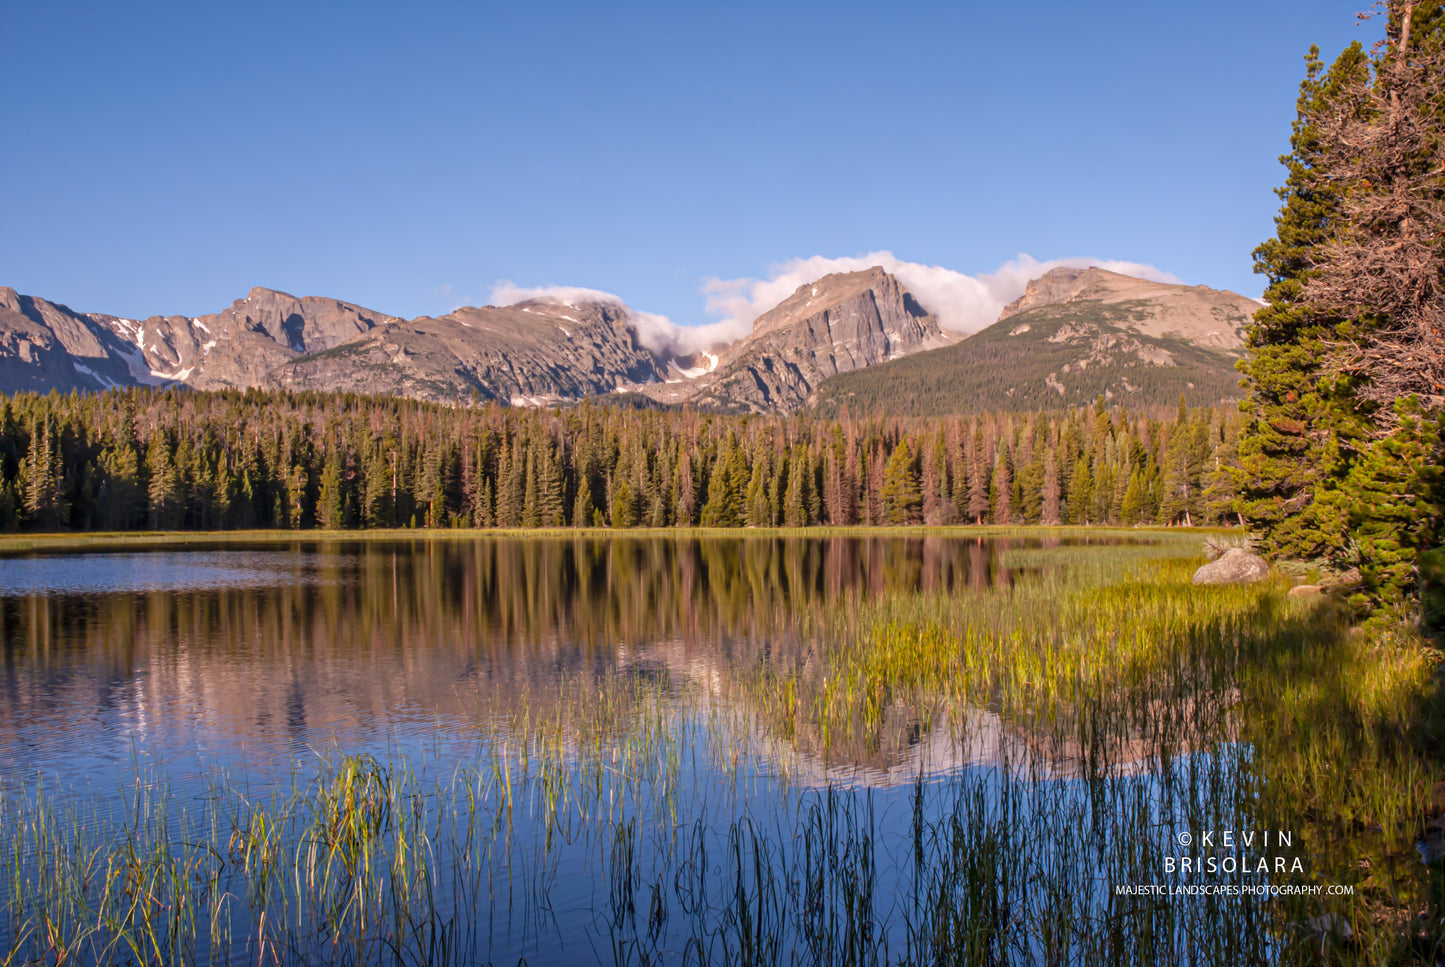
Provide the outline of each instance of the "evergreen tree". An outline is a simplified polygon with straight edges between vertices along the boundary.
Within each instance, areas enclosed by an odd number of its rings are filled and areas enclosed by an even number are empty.
[[[328,454],[322,474],[317,504],[317,517],[319,526],[325,529],[341,529],[345,524],[344,495],[342,489],[342,471],[340,454],[337,447],[333,446]]]
[[[1127,525],[1138,524],[1146,519],[1145,509],[1145,488],[1142,471],[1136,469],[1131,473],[1121,506],[1120,523]]]
[[[739,482],[734,480],[731,447],[725,443],[712,465],[706,491],[706,499],[701,511],[700,522],[703,527],[728,527],[739,526],[742,522],[741,510],[743,498],[739,491]]]
[[[923,522],[931,526],[936,526],[947,522],[951,515],[944,509],[951,507],[948,494],[946,442],[940,432],[934,439],[923,455],[920,481],[923,511]]]
[[[678,463],[674,478],[677,494],[674,504],[678,526],[692,526],[697,520],[697,504],[691,457],[685,445],[678,458]]]
[[[997,525],[1009,524],[1012,520],[1013,510],[1013,498],[1012,475],[1007,447],[1000,444],[990,485],[990,501],[992,522]]]
[[[1061,492],[1057,462],[1057,455],[1055,449],[1051,444],[1046,453],[1043,486],[1042,509],[1042,523],[1046,525],[1057,525],[1062,522],[1061,509]]]
[[[914,458],[908,439],[901,439],[891,453],[884,470],[881,497],[882,512],[887,523],[895,525],[920,523],[922,502],[918,479],[914,467]]]
[[[748,527],[764,527],[771,526],[773,522],[772,512],[769,504],[768,493],[772,475],[766,454],[755,455],[745,497],[745,522]]]
[[[1019,492],[1016,506],[1024,524],[1038,524],[1043,520],[1043,513],[1045,477],[1045,460],[1043,452],[1038,448],[1033,448],[1033,452],[1027,457],[1020,469],[1016,482]]]
[[[961,509],[987,519],[989,476],[974,465],[999,468],[1008,479],[999,519],[1051,520],[1078,505],[1094,459],[1100,476],[1099,501],[1113,507],[1142,470],[1147,508],[1158,475],[1145,420],[1136,431],[1122,414],[1115,429],[1107,412],[977,418],[966,426],[957,419],[820,423],[809,416],[722,417],[581,408],[556,414],[498,408],[458,413],[415,401],[279,394],[172,393],[138,390],[115,393],[115,404],[93,405],[92,398],[22,395],[0,402],[0,527],[38,527],[48,505],[61,527],[126,527],[499,526],[605,525],[614,512],[618,526],[690,524],[704,515],[712,525],[849,523],[861,506],[868,522],[941,522]],[[1194,413],[1186,421],[1214,471],[1229,463],[1235,421]],[[1065,481],[1051,468],[1080,464]],[[135,439],[136,423],[148,427],[143,448]],[[933,517],[925,515],[925,495],[932,494]]]
[[[1400,606],[1407,598],[1418,593],[1418,560],[1421,553],[1440,547],[1445,528],[1445,470],[1439,458],[1445,437],[1445,415],[1438,411],[1426,417],[1417,399],[1412,396],[1396,405],[1397,430],[1376,443],[1353,466],[1345,489],[1356,497],[1350,508],[1355,561],[1362,576],[1362,588],[1355,603],[1373,609],[1388,609]]]
[[[1341,338],[1339,316],[1322,314],[1303,299],[1304,287],[1342,215],[1343,186],[1330,183],[1319,171],[1324,152],[1319,121],[1334,110],[1333,105],[1369,74],[1368,59],[1360,43],[1353,43],[1326,69],[1315,47],[1308,54],[1290,141],[1291,151],[1281,160],[1288,170],[1274,236],[1254,251],[1255,271],[1267,277],[1266,306],[1257,312],[1247,338],[1247,357],[1239,364],[1248,394],[1242,406],[1247,417],[1239,440],[1239,509],[1270,554],[1299,558],[1339,555],[1346,543],[1347,508],[1337,492],[1349,468],[1344,453],[1364,432],[1353,406],[1349,381],[1330,377],[1323,369],[1330,343]]]
[[[538,506],[538,462],[536,448],[530,447],[526,450],[525,462],[521,522],[522,528],[537,528],[541,522]]]
[[[1067,514],[1067,522],[1072,525],[1083,525],[1089,523],[1089,515],[1093,500],[1092,493],[1092,474],[1087,454],[1080,453],[1070,477],[1066,500]]]
[[[989,476],[983,470],[986,458],[984,454],[985,444],[981,425],[977,425],[973,439],[973,459],[970,464],[967,517],[975,523],[981,525],[985,515],[990,511],[989,488]]]
[[[53,419],[47,416],[37,422],[31,432],[30,445],[20,476],[23,482],[24,503],[24,517],[35,530],[56,531],[62,519],[60,478],[61,464],[57,435]]]
[[[610,501],[610,525],[615,528],[628,528],[636,526],[638,522],[637,495],[629,481],[620,476],[613,478]]]
[[[184,516],[184,503],[170,442],[162,431],[158,429],[149,437],[146,448],[147,475],[149,480],[147,513],[150,529],[172,530],[180,527]]]
[[[805,480],[806,476],[803,455],[796,451],[787,465],[787,477],[783,502],[783,524],[789,527],[803,527],[810,523],[805,491]]]
[[[842,516],[838,523],[852,525],[859,522],[860,495],[863,477],[861,471],[858,441],[855,427],[850,422],[845,430],[843,484],[840,500]]]
[[[128,530],[142,526],[146,512],[146,491],[142,483],[140,460],[134,446],[126,439],[104,449],[99,458],[99,467],[104,489],[100,500],[100,526],[107,530]]]
[[[582,527],[587,526],[591,523],[594,507],[591,492],[590,483],[586,475],[582,475],[579,479],[573,510],[572,523],[573,527]]]
[[[1438,0],[1393,0],[1387,4],[1386,42],[1371,77],[1355,76],[1330,114],[1319,122],[1322,148],[1318,170],[1331,185],[1344,186],[1342,210],[1329,242],[1319,249],[1301,301],[1318,313],[1356,321],[1341,331],[1351,339],[1333,344],[1329,367],[1355,377],[1354,391],[1377,431],[1394,427],[1395,401],[1414,395],[1429,412],[1445,406],[1445,187],[1445,4]]]
[[[823,512],[827,523],[835,525],[843,524],[845,516],[843,508],[844,490],[843,465],[838,452],[838,445],[825,447],[823,458]]]
[[[496,500],[496,526],[502,528],[515,528],[521,526],[524,511],[525,489],[524,478],[525,462],[519,438],[513,438],[511,444],[502,446],[497,469]]]

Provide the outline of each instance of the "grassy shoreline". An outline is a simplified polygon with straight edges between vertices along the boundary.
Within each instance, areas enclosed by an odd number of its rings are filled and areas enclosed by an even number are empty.
[[[608,527],[507,529],[460,528],[404,528],[341,530],[289,530],[66,532],[0,535],[0,555],[37,551],[122,547],[181,546],[196,544],[403,541],[455,541],[530,538],[534,539],[671,538],[675,539],[724,538],[774,539],[779,538],[1029,538],[1038,537],[1179,538],[1238,532],[1235,528],[1005,525],[894,526],[876,526],[781,528],[679,528],[612,528]]]

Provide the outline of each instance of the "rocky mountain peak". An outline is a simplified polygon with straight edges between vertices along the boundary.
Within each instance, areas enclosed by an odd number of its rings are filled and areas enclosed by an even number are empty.
[[[300,301],[295,296],[282,291],[260,286],[256,286],[251,288],[243,299],[238,300],[232,305],[249,303],[294,302]]]
[[[755,336],[787,327],[803,319],[856,299],[868,292],[877,291],[877,296],[887,302],[899,300],[902,290],[896,279],[878,265],[861,271],[828,274],[813,282],[802,285],[788,298],[755,320],[753,332]]]
[[[794,409],[804,404],[820,382],[828,377],[948,343],[937,321],[893,276],[877,265],[861,271],[831,274],[799,287],[793,294],[757,319],[751,334],[724,350],[714,370],[689,383],[661,387],[649,395],[671,402],[689,400],[705,405],[757,410]]]
[[[1226,290],[1146,280],[1098,268],[1058,267],[1029,282],[1022,296],[1004,308],[998,321],[1045,307],[1090,303],[1112,307],[1127,320],[1120,327],[1132,333],[1156,337],[1175,336],[1203,346],[1235,350],[1243,346],[1245,332],[1259,304],[1245,296]]]
[[[1000,320],[1042,305],[1062,303],[1078,297],[1086,290],[1107,283],[1109,277],[1120,279],[1130,279],[1125,276],[1092,266],[1088,267],[1059,266],[1026,283],[1024,294],[1005,307],[999,316]],[[1137,283],[1145,281],[1134,279]]]

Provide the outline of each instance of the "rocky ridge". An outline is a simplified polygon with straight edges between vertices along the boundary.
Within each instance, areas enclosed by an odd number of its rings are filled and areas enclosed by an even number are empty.
[[[936,318],[890,274],[876,266],[863,271],[831,274],[799,287],[792,295],[757,319],[750,334],[722,351],[713,370],[682,383],[643,390],[655,399],[668,402],[690,402],[704,407],[755,411],[794,410],[807,403],[818,385],[828,378],[947,344],[953,340],[941,329]]]
[[[438,318],[424,317],[408,321],[336,299],[296,296],[259,286],[221,312],[196,317],[154,316],[141,321],[75,310],[0,287],[0,391],[101,390],[119,386],[182,385],[198,389],[280,388],[396,394],[439,401],[495,400],[516,405],[540,405],[598,395],[663,379],[670,365],[640,345],[623,306],[600,302],[575,305],[539,300],[506,307],[465,307]]]
[[[387,393],[436,400],[493,400],[516,405],[545,405],[595,396],[664,379],[666,364],[640,344],[622,305],[597,302],[574,304],[535,300],[504,307],[465,307],[443,316],[391,321],[343,344],[290,361],[272,372],[272,383],[285,388],[327,390],[343,387],[358,393]]]

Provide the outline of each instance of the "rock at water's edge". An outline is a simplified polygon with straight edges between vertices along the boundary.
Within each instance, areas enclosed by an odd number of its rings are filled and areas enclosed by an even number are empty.
[[[1199,568],[1193,576],[1193,584],[1200,585],[1252,583],[1265,579],[1268,575],[1268,564],[1264,559],[1242,548],[1231,548],[1216,560]]]

